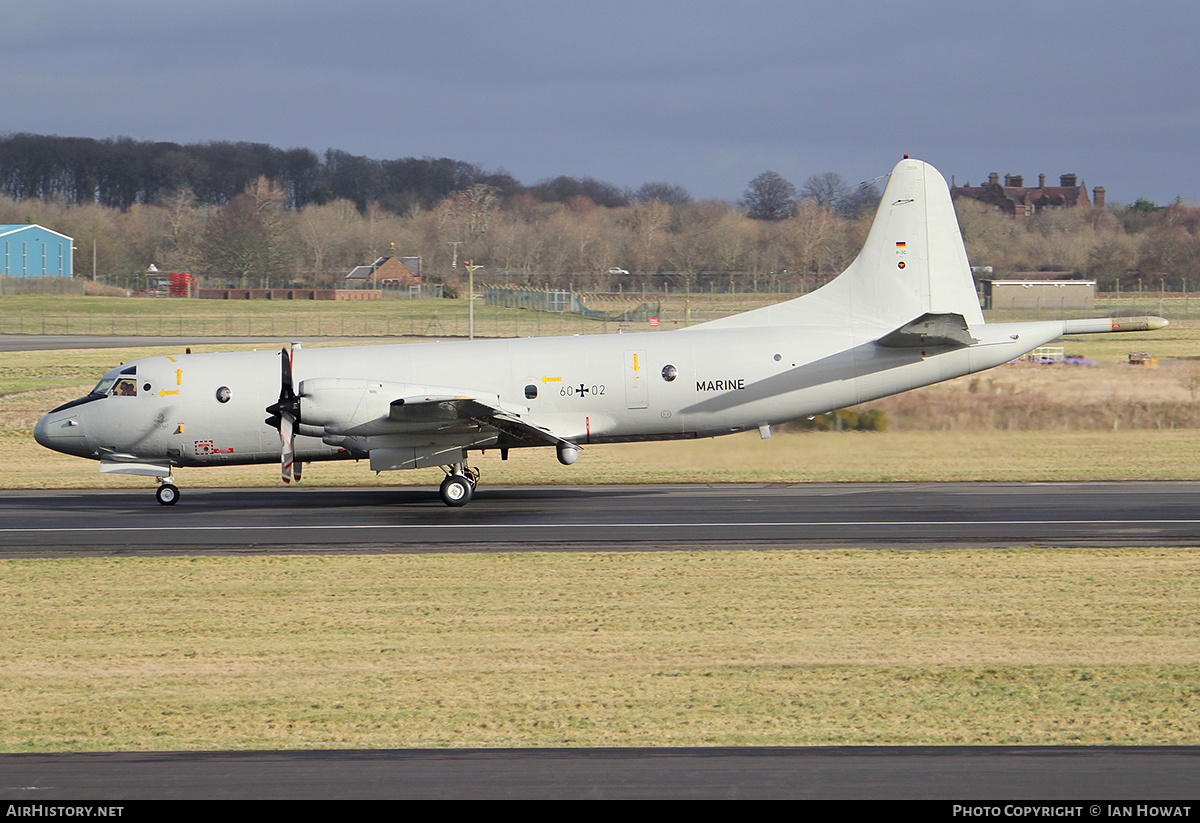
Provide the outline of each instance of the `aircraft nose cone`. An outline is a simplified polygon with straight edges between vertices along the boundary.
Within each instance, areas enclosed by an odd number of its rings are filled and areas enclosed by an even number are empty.
[[[34,426],[34,438],[41,445],[49,449],[68,454],[87,456],[90,452],[90,446],[83,423],[75,413],[51,412],[40,419]]]
[[[45,415],[35,425],[33,433],[36,441],[44,447],[52,449],[54,448],[49,432],[48,419],[51,415]]]

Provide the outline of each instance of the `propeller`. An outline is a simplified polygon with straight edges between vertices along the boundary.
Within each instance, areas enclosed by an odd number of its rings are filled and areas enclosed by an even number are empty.
[[[284,483],[290,483],[293,477],[298,483],[301,479],[301,465],[295,461],[294,440],[295,429],[300,417],[300,399],[295,391],[292,371],[294,352],[301,347],[295,343],[290,349],[286,347],[281,350],[281,389],[278,402],[267,407],[266,411],[271,415],[266,422],[280,431],[281,443],[281,476]]]

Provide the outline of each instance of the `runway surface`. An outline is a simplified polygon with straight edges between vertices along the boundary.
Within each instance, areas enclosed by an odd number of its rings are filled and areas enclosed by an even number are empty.
[[[1073,547],[1200,546],[1200,482],[1153,483],[927,484],[845,484],[682,486],[480,487],[471,503],[461,510],[444,507],[433,488],[361,489],[331,488],[185,489],[177,506],[158,506],[149,482],[145,491],[13,491],[0,496],[0,557],[114,554],[498,551],[527,550],[653,550],[694,549],[1002,547],[1038,545]]]
[[[1200,748],[1004,747],[807,747],[801,748],[557,749],[144,753],[60,755],[0,755],[0,798],[7,804],[45,804],[48,800],[225,799],[487,799],[636,799],[641,798],[710,799],[911,799],[996,802],[1045,800],[1072,801],[1082,809],[1067,816],[1097,818],[1115,817],[1105,800],[1154,801],[1162,808],[1200,797]],[[952,817],[949,802],[941,812]]]

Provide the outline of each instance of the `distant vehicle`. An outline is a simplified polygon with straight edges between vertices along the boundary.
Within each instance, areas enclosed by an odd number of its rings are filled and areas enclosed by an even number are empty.
[[[629,275],[630,272],[622,268],[616,267],[611,268],[606,272],[610,275]]]
[[[300,480],[302,462],[363,458],[373,471],[442,467],[441,499],[449,506],[463,506],[475,492],[479,470],[468,465],[468,452],[541,446],[554,448],[564,466],[576,462],[580,448],[593,444],[705,438],[755,429],[769,438],[772,426],[991,368],[1066,335],[1161,329],[1168,321],[1150,316],[985,324],[946,182],[932,166],[906,157],[894,168],[861,253],[841,275],[817,291],[771,306],[668,332],[382,345],[148,357],[109,370],[89,394],[46,413],[33,429],[37,442],[50,449],[100,461],[100,472],[158,477],[158,502],[169,506],[180,498],[171,476],[174,467],[279,462],[282,481]]]

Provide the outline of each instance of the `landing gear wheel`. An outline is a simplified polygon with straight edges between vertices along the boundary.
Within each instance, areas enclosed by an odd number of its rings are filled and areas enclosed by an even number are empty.
[[[472,497],[474,485],[468,477],[458,474],[453,474],[446,477],[440,488],[440,496],[445,504],[452,507],[460,507],[465,505]]]
[[[159,485],[156,491],[156,497],[159,503],[163,505],[173,505],[179,500],[180,494],[179,490],[175,485],[168,483],[164,483]]]

